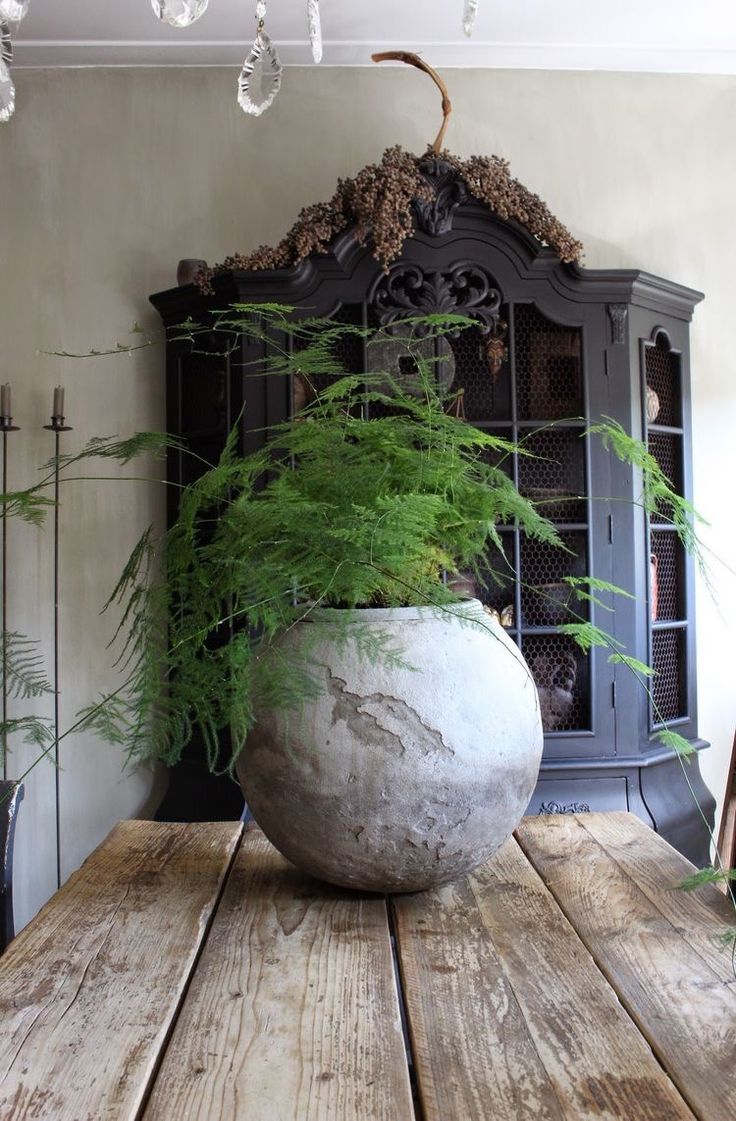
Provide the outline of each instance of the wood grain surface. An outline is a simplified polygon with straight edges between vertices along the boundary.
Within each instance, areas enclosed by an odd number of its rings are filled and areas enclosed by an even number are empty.
[[[146,1121],[328,1121],[410,1121],[414,1116],[396,991],[385,902],[381,898],[346,891],[309,880],[290,866],[255,829],[246,833],[186,1001],[172,1037],[145,1114]]]
[[[146,822],[122,822],[10,946],[0,961],[0,1116],[3,1121],[101,1121],[137,1118],[168,1030],[187,981],[242,827],[238,823],[189,826]]]
[[[394,903],[399,954],[419,1088],[426,1121],[454,1118],[470,1121],[614,1121],[692,1121],[692,1115],[558,907],[514,840],[510,840],[494,858],[466,880],[423,895],[397,897]]]
[[[6,1121],[392,1121],[414,1119],[385,900],[311,882],[290,866],[254,828],[243,835],[238,823],[180,825],[124,821],[0,957],[0,1119]],[[469,877],[428,893],[395,897],[392,906],[423,1121],[701,1121],[736,1119],[736,986],[730,960],[714,937],[734,921],[732,908],[713,887],[686,894],[675,887],[692,866],[630,814],[588,814],[525,819],[503,850]]]
[[[686,894],[675,885],[694,868],[632,814],[588,814],[523,820],[517,832],[519,841],[653,1049],[695,1114],[704,1121],[729,1121],[736,1116],[736,983],[730,954],[717,946],[718,935],[735,920],[726,899],[710,885]]]

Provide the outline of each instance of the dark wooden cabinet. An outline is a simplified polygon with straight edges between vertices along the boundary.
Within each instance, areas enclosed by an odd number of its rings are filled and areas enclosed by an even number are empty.
[[[688,326],[701,293],[638,271],[587,270],[564,264],[519,226],[496,218],[484,205],[447,190],[447,168],[436,180],[437,206],[418,212],[416,231],[386,274],[349,230],[335,240],[332,252],[279,272],[233,272],[215,278],[215,296],[206,299],[191,285],[151,297],[169,330],[190,317],[200,323],[230,303],[275,301],[292,305],[306,315],[333,316],[347,322],[387,325],[411,312],[452,311],[472,316],[478,326],[441,342],[444,378],[463,394],[466,419],[477,426],[512,438],[532,454],[513,456],[503,463],[525,494],[556,522],[568,553],[526,539],[513,525],[503,527],[504,555],[489,554],[487,566],[502,578],[477,591],[522,648],[539,688],[546,732],[543,765],[529,813],[613,809],[632,809],[698,864],[708,859],[708,840],[702,817],[712,821],[714,802],[700,778],[697,759],[684,766],[656,737],[664,721],[701,749],[696,720],[693,565],[667,519],[649,521],[639,503],[642,478],[585,431],[589,423],[606,416],[643,441],[686,498],[690,493]],[[228,348],[214,332],[192,347],[171,329],[167,352],[167,425],[211,461],[242,410],[241,447],[257,447],[269,427],[289,414],[290,387],[259,372],[265,353],[234,339]],[[600,593],[605,605],[579,604],[574,609],[613,635],[627,652],[655,667],[651,699],[627,667],[611,663],[607,649],[594,648],[587,656],[555,628],[565,617],[566,576],[588,574],[630,590],[632,599]],[[226,780],[206,779],[194,744],[189,758],[176,768],[162,814],[185,818],[231,816],[240,805],[238,790]],[[345,364],[358,371],[372,360],[355,340],[346,344]],[[174,482],[191,480],[191,459],[174,455],[168,465]],[[176,490],[171,490],[169,515],[176,514]]]

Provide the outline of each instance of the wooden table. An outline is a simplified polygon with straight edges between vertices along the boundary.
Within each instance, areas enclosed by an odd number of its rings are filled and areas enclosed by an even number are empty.
[[[713,938],[735,920],[725,897],[709,886],[687,895],[674,887],[691,866],[630,814],[590,814],[527,819],[495,858],[467,878],[433,892],[386,899],[331,888],[299,875],[258,832],[235,824],[175,825],[123,821],[0,958],[0,1119],[95,1121],[143,1118],[147,1121],[440,1121],[555,1121],[573,1119],[644,1121],[732,1121],[736,1116],[736,985],[730,959]]]

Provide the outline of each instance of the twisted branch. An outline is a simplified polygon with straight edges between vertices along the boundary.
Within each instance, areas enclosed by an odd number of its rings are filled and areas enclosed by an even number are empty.
[[[431,148],[436,156],[442,150],[444,138],[452,108],[447,88],[437,72],[413,52],[401,51],[389,51],[371,55],[373,61],[377,63],[384,61],[398,61],[415,67],[427,74],[438,87],[442,95],[442,101],[443,121],[439,132]]]

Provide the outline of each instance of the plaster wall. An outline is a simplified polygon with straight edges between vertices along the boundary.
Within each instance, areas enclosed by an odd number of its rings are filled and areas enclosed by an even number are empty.
[[[278,240],[303,205],[329,196],[339,175],[350,175],[393,143],[420,152],[440,124],[437,92],[417,72],[401,69],[288,69],[280,98],[260,121],[245,117],[235,104],[235,71],[219,69],[17,71],[17,115],[0,132],[0,381],[12,383],[14,414],[23,431],[9,436],[11,486],[26,484],[54,450],[47,424],[54,384],[65,384],[70,432],[63,449],[73,451],[92,437],[163,426],[163,352],[159,343],[127,355],[82,360],[49,355],[46,351],[88,352],[136,342],[134,322],[155,335],[159,327],[146,295],[173,285],[179,257],[219,260],[230,253]],[[459,155],[494,152],[510,160],[514,174],[539,195],[585,244],[588,267],[639,267],[705,291],[693,327],[695,501],[711,525],[702,534],[715,556],[730,564],[736,555],[733,489],[736,472],[736,377],[731,320],[736,233],[732,212],[736,183],[736,80],[729,77],[574,72],[453,70],[446,73],[455,107],[447,142]],[[61,505],[61,724],[68,727],[76,710],[113,681],[103,650],[112,622],[97,615],[124,557],[148,520],[163,516],[163,489],[159,482],[120,483],[104,481],[69,484]],[[160,793],[160,777],[145,768],[122,773],[119,751],[72,735],[60,745],[60,867],[63,880],[120,817],[146,814]],[[736,578],[712,559],[713,599],[701,584],[698,600],[700,734],[713,743],[701,765],[710,787],[721,798],[736,715],[732,649],[736,602]],[[55,771],[44,762],[28,774],[15,851],[18,923],[26,922],[56,887]],[[48,656],[52,615],[52,533],[13,523],[9,529],[9,628],[42,638]],[[15,743],[8,765],[14,778],[32,762],[36,750]],[[153,479],[161,469],[145,464],[142,471]]]

